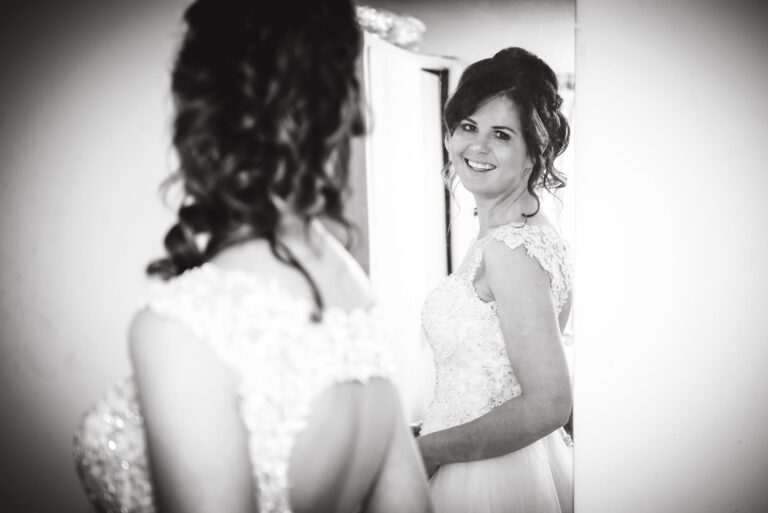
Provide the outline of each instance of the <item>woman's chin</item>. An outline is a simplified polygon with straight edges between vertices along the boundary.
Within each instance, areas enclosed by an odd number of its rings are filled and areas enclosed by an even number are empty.
[[[486,196],[492,193],[494,189],[493,185],[487,181],[486,177],[480,175],[476,176],[460,177],[461,184],[467,191],[474,195]]]

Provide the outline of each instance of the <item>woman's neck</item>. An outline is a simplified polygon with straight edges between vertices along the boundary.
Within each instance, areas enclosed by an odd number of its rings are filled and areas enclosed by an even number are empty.
[[[214,262],[220,262],[224,261],[229,263],[250,260],[248,254],[252,251],[262,253],[262,247],[269,247],[268,237],[261,235],[256,235],[250,227],[243,226],[230,232],[226,238],[227,242],[222,246],[210,260]],[[319,223],[313,220],[307,223],[295,216],[284,216],[277,228],[276,238],[278,247],[287,247],[291,249],[304,246],[315,249],[320,245],[322,234],[318,227]]]
[[[519,196],[513,196],[504,200],[500,203],[495,199],[489,199],[476,197],[476,209],[479,226],[478,236],[483,237],[492,229],[498,226],[509,224],[516,224],[523,225],[527,223],[528,219],[523,215],[534,211],[536,202],[531,194],[524,190]]]

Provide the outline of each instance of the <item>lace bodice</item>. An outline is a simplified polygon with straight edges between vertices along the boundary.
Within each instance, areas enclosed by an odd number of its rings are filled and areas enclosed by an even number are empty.
[[[506,349],[494,302],[484,302],[475,294],[474,283],[476,273],[482,263],[483,253],[490,241],[500,241],[512,249],[522,246],[529,256],[537,260],[550,277],[550,287],[558,314],[567,301],[572,284],[572,267],[568,247],[564,240],[552,229],[526,225],[519,227],[504,225],[493,230],[484,237],[475,241],[463,266],[448,277],[427,296],[422,312],[422,326],[425,336],[433,351],[436,371],[436,382],[434,398],[427,411],[421,432],[426,434],[468,422],[481,416],[497,406],[521,394],[521,387],[513,371]]]
[[[238,379],[240,416],[249,434],[249,448],[259,512],[291,512],[289,501],[288,462],[295,439],[305,426],[312,400],[332,384],[347,381],[366,381],[373,377],[391,375],[390,361],[382,347],[380,325],[374,313],[360,309],[350,312],[332,308],[326,309],[322,323],[310,323],[311,303],[288,294],[277,282],[242,272],[225,270],[207,264],[168,282],[154,284],[142,306],[178,321],[211,346],[218,357],[234,370]],[[155,512],[141,416],[133,380],[128,378],[116,385],[88,412],[75,436],[75,459],[78,470],[89,497],[101,512]]]

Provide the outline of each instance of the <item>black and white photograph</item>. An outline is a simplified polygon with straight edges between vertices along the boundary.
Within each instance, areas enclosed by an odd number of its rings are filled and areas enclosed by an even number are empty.
[[[768,333],[762,322],[768,302],[768,78],[768,4],[755,0],[172,0],[34,0],[5,8],[0,24],[0,412],[0,511],[32,513],[762,513],[768,511]]]

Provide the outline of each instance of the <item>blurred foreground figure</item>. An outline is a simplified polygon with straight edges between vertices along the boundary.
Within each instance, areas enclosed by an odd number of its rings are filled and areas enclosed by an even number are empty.
[[[319,219],[347,226],[342,214],[350,136],[363,134],[355,67],[362,38],[349,0],[282,0],[278,2],[198,0],[185,12],[186,31],[173,68],[172,87],[175,106],[173,142],[181,163],[176,178],[186,196],[165,241],[167,256],[150,264],[147,272],[158,277],[130,326],[129,344],[134,376],[119,383],[86,416],[75,438],[75,459],[87,493],[99,511],[142,512],[419,512],[430,511],[425,474],[389,374],[389,366],[366,277],[347,252],[320,224]]]

